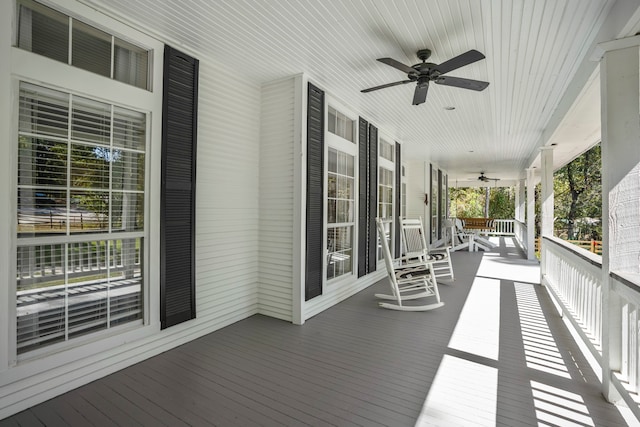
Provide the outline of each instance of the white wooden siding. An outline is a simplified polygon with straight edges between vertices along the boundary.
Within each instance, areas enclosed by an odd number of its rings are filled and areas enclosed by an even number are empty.
[[[258,219],[259,215],[258,188],[260,88],[240,80],[207,60],[200,60],[200,74],[198,128],[197,200],[196,221],[197,236],[196,247],[197,258],[196,273],[197,282],[196,295],[196,308],[197,318],[205,318],[215,324],[217,317],[224,313],[245,317],[257,313],[258,253]]]
[[[263,314],[288,321],[292,321],[293,268],[294,176],[294,134],[296,115],[301,113],[295,111],[296,79],[290,78],[264,85],[262,89],[260,129],[260,170],[259,269],[260,282],[258,291],[259,299],[258,311]]]

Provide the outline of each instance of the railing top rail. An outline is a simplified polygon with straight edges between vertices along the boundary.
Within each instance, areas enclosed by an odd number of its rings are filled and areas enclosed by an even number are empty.
[[[640,273],[620,272],[610,272],[610,276],[633,291],[640,293]]]
[[[560,247],[572,253],[576,256],[580,258],[594,266],[601,269],[602,267],[602,256],[593,253],[571,243],[569,243],[561,239],[554,236],[543,236],[543,240],[547,241]]]

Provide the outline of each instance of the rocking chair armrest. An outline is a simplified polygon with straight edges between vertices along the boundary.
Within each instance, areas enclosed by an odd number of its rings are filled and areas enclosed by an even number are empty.
[[[399,268],[408,266],[413,265],[425,264],[421,261],[417,261],[417,256],[410,256],[404,255],[399,257],[394,261],[400,261],[401,264],[400,264]],[[422,255],[419,256],[423,256],[428,257],[429,252],[428,251],[424,251]],[[429,262],[431,261],[426,261]],[[402,263],[404,262],[405,264]]]
[[[409,270],[422,267],[424,268],[428,268],[433,263],[432,261],[428,261],[424,262],[420,261],[421,262],[416,262],[404,264],[398,266],[394,266],[394,271],[396,272],[400,272],[404,270]]]
[[[430,249],[429,253],[444,253],[448,252],[451,248],[451,246],[447,246],[445,247],[441,247]]]

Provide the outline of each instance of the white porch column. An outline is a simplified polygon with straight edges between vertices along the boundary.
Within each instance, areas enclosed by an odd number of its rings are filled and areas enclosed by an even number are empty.
[[[526,196],[525,192],[526,188],[526,179],[519,179],[516,185],[515,192],[515,219],[519,221],[524,222],[525,218],[525,212]]]
[[[554,200],[553,177],[553,147],[543,147],[541,150],[541,236],[553,236],[554,228]]]
[[[640,142],[640,88],[639,79],[640,57],[639,53],[640,35],[601,44],[602,58],[600,66],[601,88],[602,156],[603,226],[603,294],[602,298],[603,314],[603,393],[609,401],[617,401],[620,397],[611,385],[611,373],[622,369],[621,336],[622,322],[620,298],[611,290],[610,271],[640,273]]]
[[[553,176],[553,147],[541,147],[541,226],[540,233],[540,237],[553,236],[554,232],[554,199]],[[546,273],[546,262],[544,253],[541,249],[540,266],[540,272],[543,277]],[[542,250],[542,239],[540,244]]]
[[[526,216],[527,224],[527,257],[530,261],[536,259],[535,254],[535,168],[528,168],[527,171],[526,191],[527,195],[527,212]]]

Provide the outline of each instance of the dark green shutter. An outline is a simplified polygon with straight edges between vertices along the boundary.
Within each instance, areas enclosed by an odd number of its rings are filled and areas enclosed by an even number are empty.
[[[160,275],[161,329],[195,318],[195,216],[196,150],[198,87],[198,60],[165,45],[164,60],[161,174]]]
[[[305,301],[322,294],[324,245],[323,238],[324,220],[323,216],[324,192],[324,92],[310,83],[308,87],[307,124],[307,190],[306,209],[306,264]]]
[[[377,216],[378,170],[378,131],[376,127],[370,124],[369,127],[369,141],[368,139],[369,156],[368,171],[369,169],[368,184],[368,193],[369,197],[368,202],[369,207],[368,220],[368,258],[367,273],[375,272],[377,265],[377,250],[378,246],[377,229],[375,221]]]
[[[359,199],[358,220],[358,278],[367,274],[368,238],[368,181],[368,122],[362,118],[359,118],[359,126],[358,157],[359,168],[358,177],[358,195]]]
[[[399,258],[401,256],[400,229],[401,197],[402,183],[402,174],[401,151],[401,145],[396,142],[395,145],[395,193],[394,202],[396,215],[395,218],[395,258]]]

